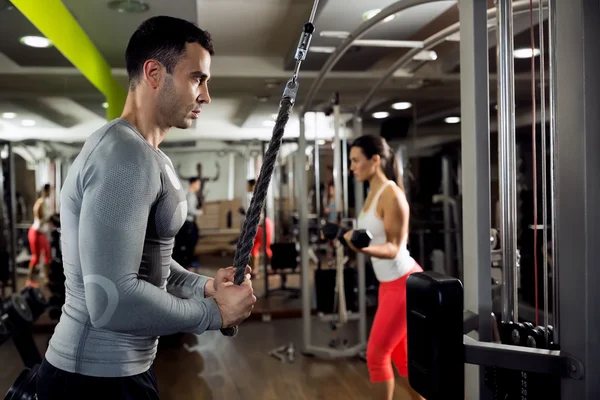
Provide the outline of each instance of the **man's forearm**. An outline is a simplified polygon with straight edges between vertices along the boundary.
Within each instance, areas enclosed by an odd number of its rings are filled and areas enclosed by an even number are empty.
[[[200,299],[214,296],[213,279],[208,277],[190,272],[186,270],[180,265],[175,260],[171,259],[170,274],[167,283],[167,291],[174,296],[185,299],[190,298],[195,298]]]

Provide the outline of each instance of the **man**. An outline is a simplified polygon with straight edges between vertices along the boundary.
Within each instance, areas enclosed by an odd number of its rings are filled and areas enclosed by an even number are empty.
[[[199,115],[203,105],[211,103],[208,88],[213,48],[209,34],[189,22],[169,17],[154,17],[144,22],[132,36],[126,50],[126,65],[130,81],[127,99],[122,116],[104,126],[89,137],[68,173],[61,194],[61,214],[63,257],[66,280],[66,304],[38,373],[37,399],[81,399],[90,397],[112,399],[158,399],[158,391],[153,368],[158,336],[184,332],[199,333],[237,325],[249,316],[256,299],[249,279],[239,286],[233,284],[233,268],[219,270],[213,279],[188,272],[171,259],[174,237],[181,227],[187,214],[185,194],[171,161],[158,147],[171,127],[187,129]]]

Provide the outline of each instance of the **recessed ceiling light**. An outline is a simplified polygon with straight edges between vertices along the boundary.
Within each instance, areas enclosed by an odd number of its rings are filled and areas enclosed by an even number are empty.
[[[444,120],[446,123],[451,124],[459,123],[460,121],[460,117],[454,116],[450,116],[452,117],[446,117]]]
[[[27,119],[25,119],[21,121],[21,125],[23,126],[30,127],[35,125],[37,123],[33,120]]]
[[[21,43],[28,46],[38,48],[47,48],[51,46],[52,46],[52,42],[48,39],[44,37],[36,36],[25,36],[20,39]]]
[[[399,102],[392,104],[392,106],[391,107],[396,110],[405,110],[411,108],[412,104],[409,102]]]
[[[103,102],[102,105],[103,108],[107,109],[109,107],[109,103],[107,102]]]
[[[523,59],[530,58],[533,56],[537,56],[540,54],[540,50],[536,48],[533,49],[529,48],[523,48],[519,49],[515,49],[514,52],[514,57],[519,59]]]
[[[376,112],[372,114],[372,117],[376,119],[380,119],[387,118],[389,116],[389,112],[388,112],[382,111],[384,112]]]
[[[271,128],[275,126],[276,122],[272,120],[265,120],[267,121],[263,121],[263,126],[267,127],[271,127]]]
[[[5,119],[14,119],[16,117],[16,113],[12,112],[6,112],[2,114],[2,118]]]
[[[320,32],[320,37],[336,38],[341,39],[345,39],[349,36],[350,32],[344,31],[324,31]]]
[[[146,11],[151,7],[142,0],[115,0],[108,3],[108,8],[116,11],[122,13],[141,13]]]
[[[332,53],[334,52],[336,48],[332,46],[311,46],[309,49],[309,51],[316,53]]]

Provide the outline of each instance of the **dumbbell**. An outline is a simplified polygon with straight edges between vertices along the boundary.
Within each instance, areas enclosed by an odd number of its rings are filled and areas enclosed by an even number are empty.
[[[344,234],[348,231],[341,228],[336,224],[332,223],[326,223],[321,229],[322,234],[325,239],[330,240],[338,239],[342,244],[348,246],[344,238]],[[357,230],[354,230],[351,237],[351,242],[353,246],[360,249],[369,246],[372,239],[372,234],[368,230],[361,229]]]
[[[48,303],[44,295],[40,289],[33,287],[29,286],[22,289],[21,294],[25,301],[31,310],[34,322],[41,315],[44,313],[48,305]]]

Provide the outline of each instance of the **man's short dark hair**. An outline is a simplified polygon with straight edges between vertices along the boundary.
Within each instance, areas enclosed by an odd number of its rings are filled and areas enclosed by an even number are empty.
[[[254,179],[249,179],[248,181],[247,179],[247,184],[252,187],[255,186],[256,182],[256,180]]]
[[[165,66],[168,73],[172,74],[177,63],[184,54],[186,43],[198,43],[214,56],[214,52],[211,35],[206,31],[201,29],[191,22],[182,19],[166,16],[157,16],[148,19],[141,24],[131,37],[126,50],[126,66],[129,78],[130,88],[134,88],[138,83],[145,63],[148,59],[155,59]]]
[[[200,180],[198,177],[192,177],[188,179],[189,186],[190,185],[191,185]]]

